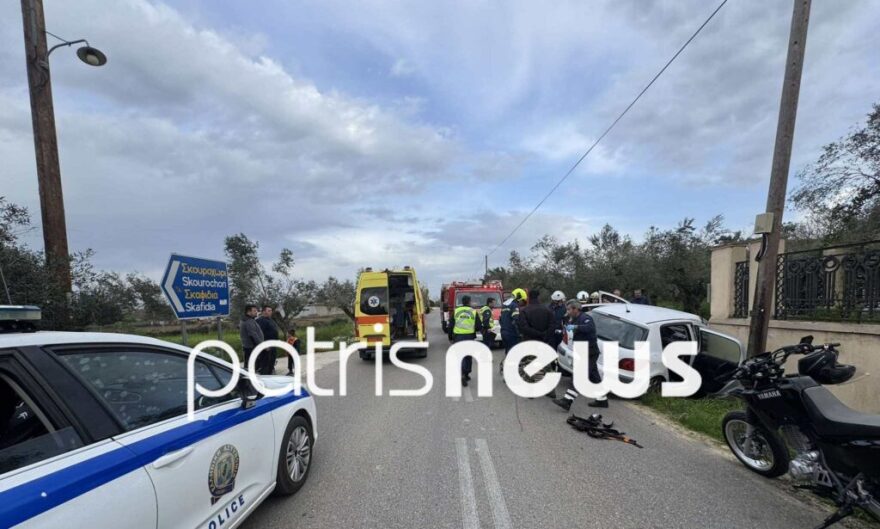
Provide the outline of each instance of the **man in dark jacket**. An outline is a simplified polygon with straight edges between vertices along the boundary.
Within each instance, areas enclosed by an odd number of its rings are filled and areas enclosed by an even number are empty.
[[[481,324],[483,343],[491,350],[495,342],[495,334],[490,330],[494,327],[493,315],[493,311],[495,307],[495,298],[489,297],[483,307],[481,307],[478,313]]]
[[[302,355],[301,346],[301,342],[297,336],[295,327],[291,327],[288,333],[287,343],[292,346],[298,355]],[[287,355],[288,357],[288,367],[287,376],[294,376],[294,360],[291,355]]]
[[[555,341],[555,318],[553,313],[548,306],[540,303],[540,292],[532,289],[529,293],[529,300],[528,305],[520,309],[517,324],[522,340],[534,340],[546,343],[552,347]]]
[[[588,342],[588,359],[589,381],[595,384],[600,383],[602,379],[598,371],[597,361],[601,353],[599,348],[595,324],[591,316],[586,313],[582,312],[580,303],[575,300],[569,300],[566,305],[567,310],[566,331],[572,333],[572,342]],[[580,394],[572,388],[567,390],[563,399],[553,399],[555,403],[567,411],[569,410],[573,402]],[[588,404],[592,407],[608,408],[607,397],[603,395]]]
[[[280,335],[280,330],[272,317],[273,313],[273,307],[264,304],[260,316],[256,321],[264,335],[264,341],[274,340],[278,340]],[[258,374],[269,375],[274,374],[277,353],[275,348],[268,348],[262,353],[257,365]]]
[[[634,292],[633,298],[630,303],[636,304],[647,305],[651,305],[651,301],[649,297],[644,293],[642,289],[635,289]]]
[[[245,305],[244,314],[240,323],[240,337],[242,344],[244,365],[247,366],[251,353],[256,346],[264,341],[264,337],[259,325],[255,319],[258,313],[257,305]]]

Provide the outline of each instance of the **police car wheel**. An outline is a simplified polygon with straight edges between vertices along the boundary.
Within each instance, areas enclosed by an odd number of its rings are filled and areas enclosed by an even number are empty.
[[[281,495],[291,495],[298,491],[306,481],[311,467],[313,437],[310,426],[307,420],[300,416],[296,416],[291,419],[286,429],[280,451],[275,492]]]

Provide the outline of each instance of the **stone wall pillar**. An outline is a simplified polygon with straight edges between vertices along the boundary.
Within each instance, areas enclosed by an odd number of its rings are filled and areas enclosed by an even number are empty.
[[[730,318],[734,311],[734,280],[736,263],[748,259],[748,250],[744,244],[733,244],[716,247],[711,250],[710,298],[710,319],[725,319]]]

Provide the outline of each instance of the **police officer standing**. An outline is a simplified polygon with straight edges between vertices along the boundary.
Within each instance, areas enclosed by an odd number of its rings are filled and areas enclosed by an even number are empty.
[[[493,315],[492,313],[495,306],[495,298],[489,297],[486,301],[486,305],[480,308],[479,315],[482,331],[483,343],[491,350],[495,341],[494,334],[490,331],[493,326]]]
[[[477,311],[471,305],[471,298],[467,295],[463,295],[461,302],[461,306],[457,307],[453,314],[453,324],[451,331],[453,341],[457,342],[469,340],[476,340],[476,333],[482,329],[482,325],[480,320],[477,316]],[[472,367],[473,358],[469,355],[463,358],[461,367],[462,377],[462,385],[467,387]]]
[[[525,305],[527,296],[525,290],[518,288],[512,291],[512,295],[503,303],[499,320],[502,342],[505,352],[505,356],[519,341],[520,337],[517,325],[517,321],[520,307]],[[500,366],[503,372],[503,360]]]
[[[601,353],[599,349],[595,324],[592,317],[582,311],[580,302],[570,299],[566,304],[567,313],[566,330],[573,333],[573,342],[584,341],[589,343],[588,357],[589,381],[595,384],[600,383],[602,379],[598,372],[597,361]],[[568,412],[574,400],[580,395],[572,388],[567,390],[564,398],[558,398],[552,401]],[[588,404],[591,407],[608,408],[607,396],[603,395]]]

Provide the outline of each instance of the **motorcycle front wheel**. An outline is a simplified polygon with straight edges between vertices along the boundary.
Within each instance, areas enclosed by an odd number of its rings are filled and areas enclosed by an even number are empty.
[[[749,421],[747,414],[743,411],[733,411],[725,415],[722,423],[723,435],[730,449],[737,458],[750,470],[765,477],[774,478],[783,475],[788,471],[789,461],[788,451],[780,438],[762,426]]]

